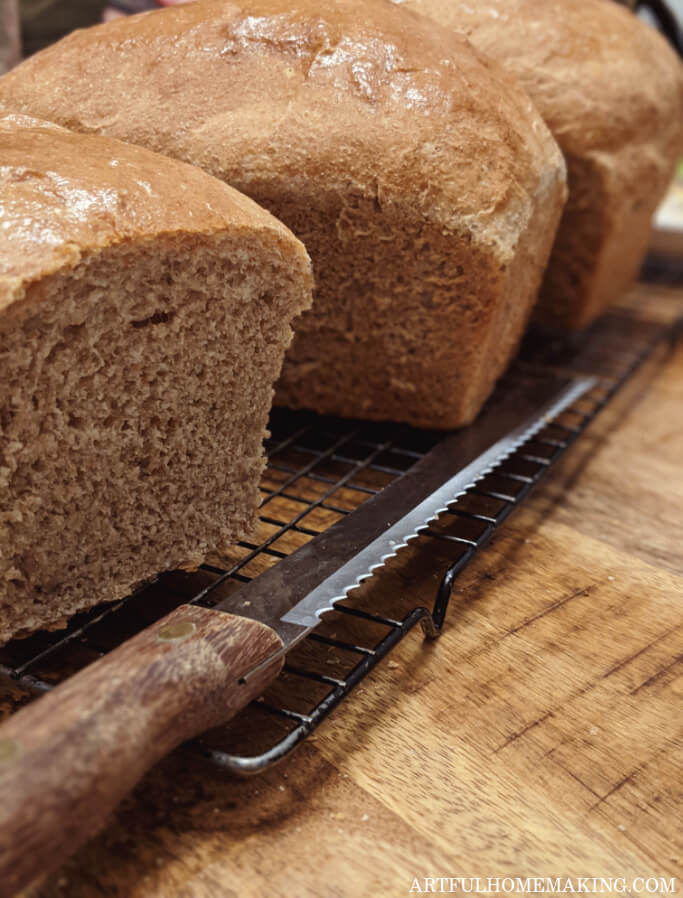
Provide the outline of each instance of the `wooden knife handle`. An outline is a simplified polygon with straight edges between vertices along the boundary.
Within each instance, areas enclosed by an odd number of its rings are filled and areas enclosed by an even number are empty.
[[[9,898],[43,874],[56,868],[104,824],[108,815],[154,763],[180,743],[231,718],[276,677],[282,665],[281,657],[243,684],[240,676],[283,646],[275,631],[260,622],[185,604],[9,718],[0,728],[0,897]]]

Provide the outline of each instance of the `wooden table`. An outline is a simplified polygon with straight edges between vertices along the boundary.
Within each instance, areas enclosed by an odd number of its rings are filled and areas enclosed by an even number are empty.
[[[151,773],[101,834],[38,890],[42,898],[112,896],[124,898],[219,898],[404,896],[426,876],[624,876],[628,890],[635,876],[680,877],[683,866],[681,778],[681,624],[683,595],[683,349],[644,374],[592,426],[553,475],[460,578],[444,635],[432,646],[413,633],[293,757],[263,777],[237,782],[177,753]],[[428,603],[444,567],[408,548],[366,590],[398,590]],[[683,312],[683,290],[640,287],[666,316],[675,302]]]

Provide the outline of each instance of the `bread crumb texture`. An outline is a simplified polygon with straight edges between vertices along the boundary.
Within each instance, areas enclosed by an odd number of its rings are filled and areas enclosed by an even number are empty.
[[[290,320],[310,303],[310,264],[301,244],[263,209],[197,169],[114,140],[80,135],[20,115],[0,119],[0,641],[44,627],[61,626],[72,613],[101,601],[117,599],[165,569],[197,566],[209,554],[247,536],[255,524],[259,479],[264,463],[262,441],[275,381],[291,336]]]

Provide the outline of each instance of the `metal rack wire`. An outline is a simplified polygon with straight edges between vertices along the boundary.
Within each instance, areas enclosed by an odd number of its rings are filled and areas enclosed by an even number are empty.
[[[545,373],[591,374],[600,377],[599,385],[546,427],[464,496],[417,540],[427,562],[435,544],[446,547],[449,559],[432,608],[363,608],[352,594],[327,615],[320,627],[288,655],[284,671],[268,692],[231,723],[189,747],[213,763],[238,774],[258,772],[283,757],[308,735],[418,622],[430,638],[439,634],[456,577],[578,438],[594,418],[658,347],[675,337],[680,328],[643,319],[633,312],[607,315],[577,341],[531,334],[508,378],[523,379]],[[272,436],[267,445],[269,461],[262,482],[263,500],[257,539],[240,544],[229,558],[213,559],[194,574],[169,573],[129,598],[76,616],[66,631],[38,634],[0,649],[0,675],[12,687],[10,701],[13,707],[40,693],[108,651],[184,601],[210,606],[335,523],[406,471],[440,441],[443,435],[393,425],[353,422],[276,410],[271,421]]]

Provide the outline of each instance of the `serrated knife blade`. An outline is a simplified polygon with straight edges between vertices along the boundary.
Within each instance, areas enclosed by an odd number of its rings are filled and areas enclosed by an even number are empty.
[[[0,898],[20,893],[35,880],[37,873],[49,872],[103,825],[105,818],[150,766],[175,746],[233,718],[279,676],[285,652],[313,630],[323,614],[415,536],[463,492],[595,383],[591,378],[562,382],[528,382],[507,394],[499,392],[475,424],[441,440],[423,459],[381,492],[324,533],[212,608],[187,604],[180,605],[0,724]]]
[[[321,616],[394,556],[475,483],[493,470],[544,426],[597,384],[594,377],[578,377],[570,379],[527,380],[507,390],[499,391],[475,423],[444,438],[408,471],[343,519],[214,606],[218,610],[257,620],[271,627],[282,640],[283,648],[244,675],[245,681],[309,634],[320,622]]]
[[[500,391],[475,424],[441,440],[419,463],[343,520],[212,608],[183,603],[0,724],[0,898],[24,892],[40,872],[49,872],[104,824],[104,819],[151,765],[175,746],[231,719],[275,680],[282,667],[284,653],[317,626],[322,615],[414,537],[463,492],[594,384],[590,377],[564,383],[528,381],[506,395]]]

